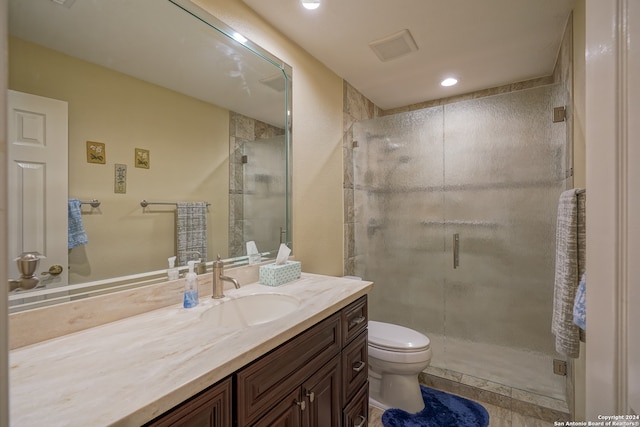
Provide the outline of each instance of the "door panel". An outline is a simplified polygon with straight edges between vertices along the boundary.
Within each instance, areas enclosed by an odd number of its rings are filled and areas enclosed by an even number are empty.
[[[68,155],[68,123],[66,102],[9,90],[8,97],[8,156],[9,192],[8,196],[9,248],[9,277],[16,279],[19,275],[14,259],[23,252],[37,251],[45,257],[40,262],[39,271],[47,271],[50,266],[56,264],[63,266],[63,272],[57,277],[41,277],[42,283],[48,285],[66,285],[68,276],[67,217],[68,184],[67,179]]]
[[[339,354],[318,371],[302,385],[302,392],[307,400],[307,410],[303,411],[303,427],[328,427],[340,425],[341,414],[340,391],[341,384],[340,365],[340,358]]]

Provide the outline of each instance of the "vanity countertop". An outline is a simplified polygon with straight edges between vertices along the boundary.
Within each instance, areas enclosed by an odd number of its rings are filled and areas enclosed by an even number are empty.
[[[186,310],[180,304],[159,309],[46,341],[12,350],[10,354],[10,426],[140,426],[230,374],[369,292],[373,285],[369,282],[304,273],[300,279],[278,287],[269,287],[256,283],[225,291],[228,299],[256,293],[271,293],[291,295],[300,301],[299,309],[275,321],[240,329],[213,327],[201,318],[208,309],[220,302],[207,296],[200,298],[200,305]]]

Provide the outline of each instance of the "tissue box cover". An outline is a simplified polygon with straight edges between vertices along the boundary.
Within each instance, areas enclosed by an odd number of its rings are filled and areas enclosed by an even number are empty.
[[[284,264],[278,265],[274,264],[261,265],[259,271],[259,279],[262,284],[270,286],[278,286],[300,278],[301,274],[301,263],[298,261],[288,261]]]

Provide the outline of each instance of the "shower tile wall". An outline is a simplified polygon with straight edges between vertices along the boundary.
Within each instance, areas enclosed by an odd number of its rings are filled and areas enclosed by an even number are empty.
[[[353,181],[353,124],[359,121],[371,119],[380,116],[380,109],[355,89],[348,82],[343,81],[343,154],[344,176],[343,183],[344,205],[344,275],[354,275],[354,204]]]
[[[248,216],[245,211],[245,197],[251,184],[245,181],[245,166],[242,159],[246,152],[249,145],[256,143],[273,141],[275,137],[284,137],[284,130],[254,119],[234,112],[230,112],[229,135],[230,158],[229,167],[230,178],[229,201],[229,257],[235,257],[245,255],[246,251],[245,245],[247,228],[250,226]],[[274,163],[280,161],[284,156],[280,154],[273,159]],[[261,250],[260,245],[257,250]]]

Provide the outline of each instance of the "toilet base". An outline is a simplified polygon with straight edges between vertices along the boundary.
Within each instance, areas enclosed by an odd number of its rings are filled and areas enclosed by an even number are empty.
[[[382,409],[398,408],[410,413],[417,413],[424,409],[425,405],[422,396],[417,376],[385,374],[380,377],[379,381],[372,381],[370,387],[370,401],[374,401],[374,406],[379,407]]]

